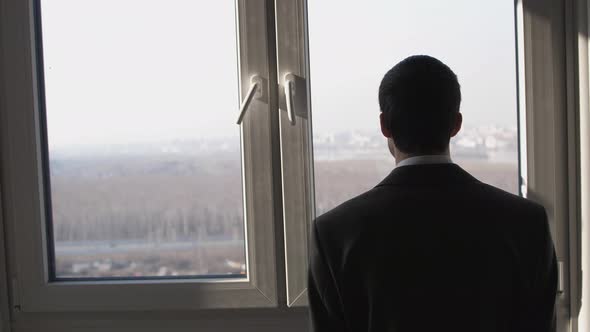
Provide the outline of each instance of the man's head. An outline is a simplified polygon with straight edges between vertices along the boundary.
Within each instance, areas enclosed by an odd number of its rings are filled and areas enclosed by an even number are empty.
[[[392,152],[398,158],[397,154],[412,155],[438,154],[447,153],[450,139],[461,129],[462,117],[459,111],[461,99],[460,85],[454,72],[447,66],[435,58],[423,55],[409,57],[397,64],[386,73],[379,88],[379,101],[381,112],[381,128],[383,135],[389,139]]]

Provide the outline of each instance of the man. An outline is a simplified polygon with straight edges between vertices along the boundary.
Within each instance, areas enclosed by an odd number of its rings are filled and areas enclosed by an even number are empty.
[[[375,188],[341,205],[316,219],[312,228],[308,291],[312,324],[314,331],[529,331],[542,332],[555,330],[555,301],[557,282],[556,259],[545,210],[540,205],[480,182],[450,160],[449,141],[461,128],[462,116],[459,110],[461,95],[457,77],[445,64],[429,56],[411,56],[393,67],[382,80],[379,90],[381,130],[396,161],[396,168]]]

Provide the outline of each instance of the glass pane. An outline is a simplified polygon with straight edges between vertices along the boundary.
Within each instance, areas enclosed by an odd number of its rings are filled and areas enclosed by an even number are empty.
[[[313,134],[316,198],[316,214],[321,214],[342,202],[374,187],[393,169],[395,163],[387,148],[386,139],[380,134],[379,123],[378,87],[384,74],[395,64],[410,55],[423,54],[434,56],[450,66],[458,76],[462,88],[463,100],[461,108],[464,118],[464,125],[460,134],[450,142],[452,159],[481,180],[514,193],[518,193],[518,160],[514,12],[514,1],[480,1],[456,0],[390,1],[386,0],[365,2],[361,6],[358,1],[340,0],[309,0],[309,20],[311,91],[313,118]]]
[[[89,278],[199,276],[204,277],[245,277],[246,269],[242,191],[242,177],[239,127],[235,123],[238,107],[238,79],[234,1],[144,0],[105,0],[101,1],[41,0],[49,161],[53,224],[54,278]]]

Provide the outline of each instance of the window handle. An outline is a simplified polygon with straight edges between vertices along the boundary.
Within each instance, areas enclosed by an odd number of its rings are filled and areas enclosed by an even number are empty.
[[[260,98],[262,95],[262,78],[258,75],[252,76],[250,81],[251,85],[246,95],[246,98],[242,102],[240,108],[240,112],[237,121],[238,126],[241,124],[246,113],[254,97]]]
[[[287,73],[284,77],[284,84],[286,107],[287,111],[288,119],[291,125],[295,125],[296,121],[295,116],[295,111],[293,93],[294,93],[295,79],[296,79],[295,75],[291,73]]]

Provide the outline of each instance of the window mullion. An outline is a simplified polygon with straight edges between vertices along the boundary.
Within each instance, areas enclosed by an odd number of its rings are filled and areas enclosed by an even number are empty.
[[[306,16],[307,4],[305,0],[275,1],[277,43],[278,73],[280,104],[280,123],[284,226],[288,306],[301,306],[307,304],[306,282],[307,260],[307,233],[314,209],[312,177],[311,117],[309,97],[309,78],[307,60],[307,28]],[[288,114],[287,100],[291,101],[292,115]],[[292,81],[290,92],[287,84],[288,80]],[[291,93],[289,100],[285,94]]]

